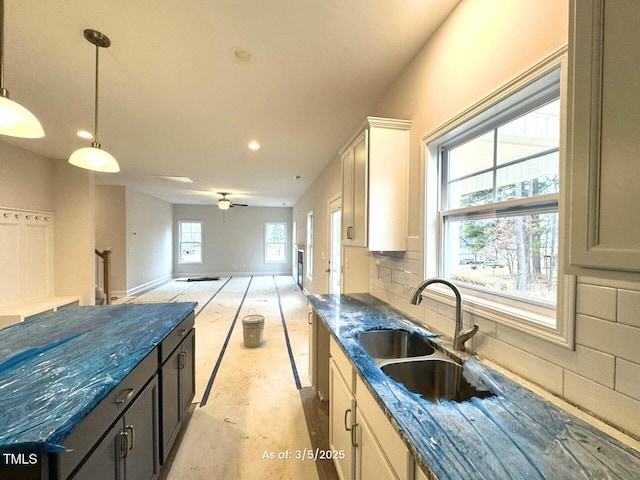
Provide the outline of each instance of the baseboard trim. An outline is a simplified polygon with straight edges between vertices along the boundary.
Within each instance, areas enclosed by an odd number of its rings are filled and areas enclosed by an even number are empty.
[[[270,272],[253,272],[250,271],[246,272],[210,272],[204,273],[200,272],[178,273],[173,273],[172,278],[184,278],[205,277],[220,276],[218,277],[241,276],[241,277],[248,276],[292,276],[291,272],[276,272],[278,271]]]
[[[145,283],[127,290],[126,292],[126,296],[136,296],[158,287],[172,280],[173,276],[169,274],[154,280]]]

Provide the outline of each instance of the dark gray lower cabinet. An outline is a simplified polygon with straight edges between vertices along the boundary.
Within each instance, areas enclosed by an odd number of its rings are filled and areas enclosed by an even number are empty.
[[[157,375],[145,388],[125,413],[108,432],[73,478],[75,480],[123,480],[127,479],[144,480],[152,480],[157,478],[159,473],[158,438],[159,433],[158,412],[159,388]]]
[[[160,369],[161,392],[161,450],[160,455],[161,463],[164,464],[181,429],[195,392],[195,331],[191,328],[182,341],[163,363]]]

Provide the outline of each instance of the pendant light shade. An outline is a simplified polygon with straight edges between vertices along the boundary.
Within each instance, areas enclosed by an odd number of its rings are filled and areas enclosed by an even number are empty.
[[[95,76],[95,106],[94,129],[94,140],[90,147],[86,147],[78,149],[72,153],[68,160],[70,164],[82,168],[99,172],[110,173],[115,173],[120,171],[119,165],[113,156],[101,149],[100,143],[98,141],[98,84],[99,48],[107,48],[111,45],[109,38],[98,31],[88,29],[84,30],[84,38],[96,47]]]
[[[117,162],[113,156],[101,148],[92,146],[78,149],[72,153],[68,160],[70,164],[78,167],[100,172],[111,173],[115,173],[120,170]]]
[[[0,134],[10,136],[24,138],[40,138],[44,136],[43,128],[35,116],[27,109],[21,105],[9,99],[8,91],[4,87],[4,0],[0,0]]]

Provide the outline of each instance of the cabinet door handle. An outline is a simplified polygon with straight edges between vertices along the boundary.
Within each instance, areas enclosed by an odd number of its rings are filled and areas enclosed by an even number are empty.
[[[312,325],[312,311],[309,311],[308,314],[308,324]]]
[[[347,231],[347,239],[352,239],[352,226],[348,226]]]
[[[351,442],[353,447],[357,447],[358,446],[357,441],[357,430],[358,424],[356,423],[352,425],[351,432]]]
[[[131,434],[131,443],[128,447],[129,450],[133,450],[135,443],[135,433],[134,426],[132,425],[126,425],[125,428],[125,433],[130,430]],[[129,443],[128,440],[128,435],[127,438],[127,443]]]
[[[125,394],[125,396],[116,400],[115,403],[119,405],[123,404],[132,397],[136,389],[132,388],[125,389],[128,393]]]
[[[178,333],[179,337],[180,335],[181,337],[186,335],[186,334],[189,330],[190,329],[186,328],[182,330]]]
[[[186,352],[183,351],[179,353],[178,358],[178,368],[181,369],[185,368],[186,364]]]
[[[120,432],[120,458],[126,458],[128,454],[129,446],[128,437],[128,433],[125,429]]]
[[[344,426],[346,431],[350,431],[353,429],[347,425],[347,417],[351,411],[351,409],[347,409],[346,411],[345,409],[344,420]]]

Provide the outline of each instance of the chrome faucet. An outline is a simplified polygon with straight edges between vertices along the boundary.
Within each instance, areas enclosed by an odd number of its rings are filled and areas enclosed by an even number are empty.
[[[444,279],[436,278],[432,278],[424,281],[418,286],[411,299],[411,303],[415,305],[419,305],[422,299],[422,291],[428,286],[435,283],[443,284],[449,287],[453,292],[456,298],[455,328],[453,344],[454,351],[465,351],[465,342],[476,334],[478,330],[478,325],[474,325],[473,328],[467,331],[463,331],[463,325],[462,316],[463,312],[462,307],[462,296],[460,291],[456,285]]]

